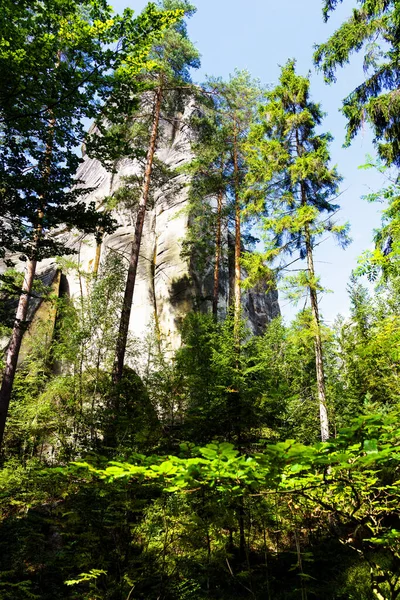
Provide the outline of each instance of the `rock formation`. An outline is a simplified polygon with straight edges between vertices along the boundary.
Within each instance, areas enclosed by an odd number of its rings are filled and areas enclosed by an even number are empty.
[[[174,350],[180,346],[180,326],[185,316],[195,305],[202,310],[210,310],[213,286],[212,271],[201,277],[196,273],[188,260],[182,257],[182,244],[189,224],[188,203],[188,183],[183,174],[178,174],[166,185],[154,192],[154,201],[146,216],[130,323],[130,334],[142,340],[147,334],[149,325],[156,325],[169,350]],[[93,188],[85,197],[85,201],[94,202],[99,206],[120,187],[124,177],[139,173],[139,166],[135,161],[124,159],[119,162],[114,172],[107,171],[98,160],[85,156],[77,174],[84,188]],[[271,319],[280,314],[277,291],[266,292],[266,287],[259,284],[258,288],[243,294],[243,306],[245,318],[254,333],[260,334]],[[157,151],[157,157],[173,170],[190,159],[190,148],[185,129],[164,124],[164,141]],[[104,236],[101,248],[102,258],[112,249],[128,259],[134,230],[135,218],[133,211],[122,207],[112,213],[119,225],[113,234]],[[84,271],[92,271],[96,254],[96,244],[94,236],[60,231],[59,236],[65,236],[65,244],[76,251],[75,259]],[[221,266],[219,311],[222,317],[228,310],[230,289],[233,275],[227,258]],[[55,285],[60,285],[59,269],[55,260],[47,259],[40,264],[37,274]],[[73,298],[78,298],[81,292],[77,276],[67,274],[63,279],[63,288]],[[225,242],[229,246],[229,240],[227,236]],[[17,267],[23,269],[23,263]]]

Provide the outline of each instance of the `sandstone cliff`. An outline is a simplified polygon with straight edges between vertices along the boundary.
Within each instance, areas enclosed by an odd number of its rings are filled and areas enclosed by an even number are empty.
[[[180,325],[185,316],[195,305],[204,311],[211,309],[212,287],[212,270],[201,276],[194,271],[190,261],[182,257],[182,245],[189,224],[188,205],[188,183],[183,175],[178,174],[154,193],[154,200],[146,216],[130,323],[130,332],[135,338],[144,339],[150,325],[156,323],[168,350],[175,350],[180,344]],[[98,161],[85,156],[77,175],[84,188],[93,189],[84,197],[87,202],[93,201],[99,206],[120,187],[124,177],[139,173],[139,165],[132,160],[124,159],[117,164],[114,172],[107,171]],[[257,289],[243,293],[243,306],[245,318],[254,333],[261,334],[269,320],[280,314],[277,291],[266,292],[266,288],[260,284]],[[132,210],[122,207],[114,210],[113,215],[118,223],[118,229],[112,234],[104,237],[101,249],[102,258],[110,251],[115,251],[128,260],[134,228],[135,216]],[[190,148],[185,129],[164,124],[164,141],[156,156],[173,170],[190,159]],[[96,244],[94,237],[70,232],[61,232],[57,234],[65,237],[65,243],[76,251],[75,259],[83,270],[91,272],[95,260]],[[226,257],[221,264],[219,311],[222,317],[228,311],[230,290],[233,274]],[[55,276],[58,270],[55,260],[47,259],[40,264],[38,274],[50,281],[62,281]],[[81,292],[80,284],[76,276],[69,274],[63,278],[63,290],[68,292],[72,299],[78,298]],[[229,246],[229,238],[226,232],[225,245]],[[24,264],[19,264],[18,268],[22,269]]]

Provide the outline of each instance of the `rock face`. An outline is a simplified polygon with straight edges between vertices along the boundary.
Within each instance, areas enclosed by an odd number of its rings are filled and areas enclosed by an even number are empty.
[[[195,305],[204,310],[210,309],[213,289],[212,270],[201,278],[193,270],[188,261],[182,257],[182,245],[188,227],[189,217],[187,208],[188,184],[183,175],[177,175],[166,185],[154,192],[152,205],[146,214],[133,303],[130,322],[130,333],[141,340],[146,336],[149,326],[156,324],[168,350],[176,350],[180,344],[180,326],[185,316]],[[84,197],[87,202],[94,202],[100,207],[105,197],[110,196],[120,187],[124,177],[139,173],[139,165],[133,161],[124,159],[119,162],[114,173],[109,172],[96,160],[85,156],[77,175],[84,188],[95,188]],[[271,319],[280,314],[277,291],[267,292],[260,284],[259,288],[243,294],[244,314],[253,333],[260,334]],[[157,152],[157,157],[173,170],[190,159],[190,145],[184,128],[174,127],[163,123],[163,141]],[[113,234],[104,236],[100,254],[103,258],[111,250],[117,252],[128,260],[134,231],[135,215],[133,211],[118,207],[112,214],[120,226]],[[59,233],[65,236],[65,243],[77,251],[75,259],[84,271],[92,271],[96,253],[96,244],[94,236],[66,233]],[[226,259],[221,265],[219,312],[223,315],[227,313],[233,274]],[[68,290],[72,299],[80,296],[80,283],[74,275],[68,275],[63,287]],[[49,259],[40,264],[39,273],[57,272],[55,261]]]

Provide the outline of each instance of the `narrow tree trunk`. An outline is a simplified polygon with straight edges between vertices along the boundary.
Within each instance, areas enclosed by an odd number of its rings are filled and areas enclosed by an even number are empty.
[[[26,324],[26,320],[29,304],[29,298],[32,290],[36,269],[37,260],[28,260],[25,273],[21,296],[20,296],[10,342],[8,348],[6,358],[6,363],[0,391],[0,449],[2,444],[9,405],[18,359],[19,353]]]
[[[240,500],[238,515],[239,531],[239,556],[241,561],[244,561],[246,557],[246,549],[245,526],[245,521],[244,523],[245,516],[243,498],[242,496]]]
[[[35,224],[34,231],[33,246],[26,266],[22,291],[19,301],[10,341],[6,356],[6,363],[0,390],[0,450],[1,450],[12,391],[22,340],[26,326],[26,319],[28,311],[30,295],[32,291],[36,271],[38,250],[43,231],[43,222],[44,214],[45,196],[41,195],[38,199],[37,219]],[[51,161],[53,152],[55,120],[50,110],[50,116],[48,133],[49,135],[46,146],[44,166],[42,177],[45,183],[48,182],[51,172]],[[58,53],[58,59],[57,68],[60,60],[60,53]]]
[[[97,279],[100,264],[102,243],[104,232],[103,228],[101,228],[98,232],[98,236],[96,242],[96,246],[95,257],[93,267],[93,276]]]
[[[241,272],[240,268],[241,246],[241,220],[240,209],[239,186],[239,173],[238,158],[237,137],[236,122],[235,120],[234,129],[233,154],[234,174],[235,204],[235,252],[234,263],[235,269],[234,292],[234,333],[235,343],[238,349],[239,348],[240,342],[240,330],[241,308]]]
[[[320,329],[320,321],[317,292],[312,282],[309,286],[310,299],[315,331],[314,342],[316,362],[316,370],[318,394],[321,438],[322,441],[329,439],[329,423],[328,419],[326,398],[324,366],[322,344]],[[308,270],[310,279],[314,280],[315,274],[313,255],[309,225],[305,224],[305,237],[307,261]],[[307,197],[304,182],[301,182],[300,186],[301,192],[301,203],[304,207],[307,202]],[[296,143],[298,156],[301,157],[303,153],[302,147],[300,143],[298,131],[296,131]]]
[[[150,188],[151,177],[158,133],[158,128],[161,110],[162,94],[162,88],[160,84],[155,93],[155,97],[151,135],[147,156],[143,183],[142,196],[139,204],[133,241],[132,246],[121,316],[116,348],[116,354],[112,377],[114,383],[120,382],[122,377],[129,325],[132,304],[136,278],[138,261],[146,209]]]
[[[221,233],[222,229],[222,210],[223,192],[222,190],[218,193],[217,204],[217,227],[216,238],[215,257],[214,276],[213,299],[212,311],[214,319],[217,320],[218,312],[219,286],[220,267],[221,251],[221,245],[222,237]]]
[[[317,382],[319,405],[321,440],[326,441],[329,437],[329,425],[326,402],[325,380],[322,344],[320,329],[320,320],[317,293],[313,283],[309,287],[310,298],[315,330],[314,343],[315,349]],[[310,279],[314,279],[315,275],[312,247],[310,237],[309,229],[307,225],[305,231],[306,242],[307,264]]]
[[[237,128],[236,118],[234,116],[233,162],[234,172],[234,189],[235,211],[235,243],[234,266],[235,277],[234,278],[234,325],[233,329],[235,369],[236,370],[235,383],[236,393],[230,393],[230,401],[231,413],[239,451],[241,451],[242,439],[242,398],[239,389],[240,357],[241,343],[240,336],[241,314],[241,270],[240,266],[241,252],[241,217],[239,187],[239,172],[238,151]]]

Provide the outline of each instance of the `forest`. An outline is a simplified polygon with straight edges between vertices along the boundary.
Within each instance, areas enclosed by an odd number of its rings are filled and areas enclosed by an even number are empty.
[[[200,53],[188,34],[188,21],[197,10],[190,0],[156,0],[139,13],[128,7],[118,15],[107,0],[0,0],[0,551],[0,600],[400,600],[400,91],[400,3],[395,0],[321,0],[321,24],[347,5],[347,18],[314,52],[313,69],[334,87],[338,73],[359,54],[365,73],[342,103],[347,146],[367,126],[373,134],[374,155],[359,156],[360,167],[378,171],[386,184],[365,195],[364,202],[381,203],[381,218],[347,285],[351,312],[327,324],[319,304],[328,291],[318,269],[317,247],[331,237],[344,257],[351,240],[350,223],[340,221],[341,167],[330,159],[333,134],[324,125],[324,108],[313,95],[310,72],[302,73],[292,56],[280,67],[279,80],[267,85],[232,64],[232,75],[225,80],[217,74],[197,81]],[[297,312],[290,322],[281,316],[281,302],[292,302]]]

